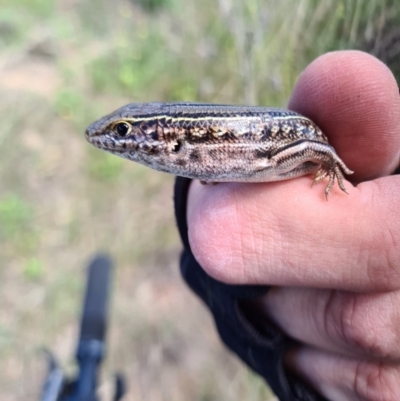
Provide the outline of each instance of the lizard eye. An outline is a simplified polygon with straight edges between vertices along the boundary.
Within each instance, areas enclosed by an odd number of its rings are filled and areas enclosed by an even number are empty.
[[[122,123],[118,123],[115,127],[115,130],[119,136],[124,137],[129,134],[132,128],[130,125],[124,122],[120,122]]]

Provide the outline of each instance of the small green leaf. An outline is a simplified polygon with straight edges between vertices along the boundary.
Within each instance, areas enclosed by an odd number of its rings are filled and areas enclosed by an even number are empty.
[[[24,275],[29,279],[38,279],[42,277],[44,273],[44,263],[36,258],[32,258],[27,261],[26,266],[25,264]]]

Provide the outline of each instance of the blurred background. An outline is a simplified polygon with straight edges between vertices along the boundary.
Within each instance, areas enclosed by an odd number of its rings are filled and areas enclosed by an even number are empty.
[[[115,276],[108,343],[109,349],[101,391],[106,394],[115,370],[124,370],[130,387],[126,400],[270,401],[274,398],[263,382],[224,349],[216,335],[212,320],[198,299],[185,287],[178,273],[178,259],[181,247],[173,216],[172,193],[173,178],[97,150],[85,142],[83,131],[92,121],[129,102],[180,100],[279,106],[285,106],[299,74],[310,61],[327,51],[350,48],[362,49],[375,55],[388,64],[398,78],[400,71],[400,3],[396,0],[194,0],[0,0],[0,373],[0,394],[3,401],[36,400],[39,394],[45,370],[44,360],[39,350],[44,344],[54,349],[68,371],[74,371],[73,356],[84,281],[84,267],[97,249],[107,250],[118,264]]]

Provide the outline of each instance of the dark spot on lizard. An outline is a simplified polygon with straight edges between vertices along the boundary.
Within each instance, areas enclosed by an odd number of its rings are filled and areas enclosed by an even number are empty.
[[[217,160],[221,158],[221,151],[218,149],[211,149],[207,152],[210,159]],[[223,157],[223,154],[222,155]]]
[[[196,161],[196,162],[201,160],[201,156],[199,151],[196,149],[192,151],[189,155],[189,159],[192,161]]]
[[[175,160],[176,165],[183,167],[185,167],[187,164],[187,160],[182,158],[179,158]]]
[[[257,159],[262,159],[269,158],[271,156],[271,152],[269,150],[263,149],[258,149],[254,151],[254,157]]]
[[[146,131],[153,128],[153,126],[157,126],[157,121],[155,120],[147,120],[149,121],[144,121],[140,123],[140,128],[144,131]]]
[[[149,153],[149,152],[151,149],[151,147],[146,143],[144,143],[140,145],[140,150],[144,152]]]
[[[190,133],[188,133],[187,136],[187,141],[191,144],[196,144],[207,143],[213,140],[211,136],[207,133],[201,134],[203,135],[198,135]]]

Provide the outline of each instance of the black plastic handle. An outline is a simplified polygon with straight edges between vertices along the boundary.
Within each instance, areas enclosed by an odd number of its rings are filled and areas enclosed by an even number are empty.
[[[109,292],[110,284],[110,278],[112,266],[111,259],[105,255],[97,255],[88,267],[88,278],[85,298],[82,316],[81,320],[80,335],[79,341],[96,340],[103,342],[105,337],[107,324]]]

